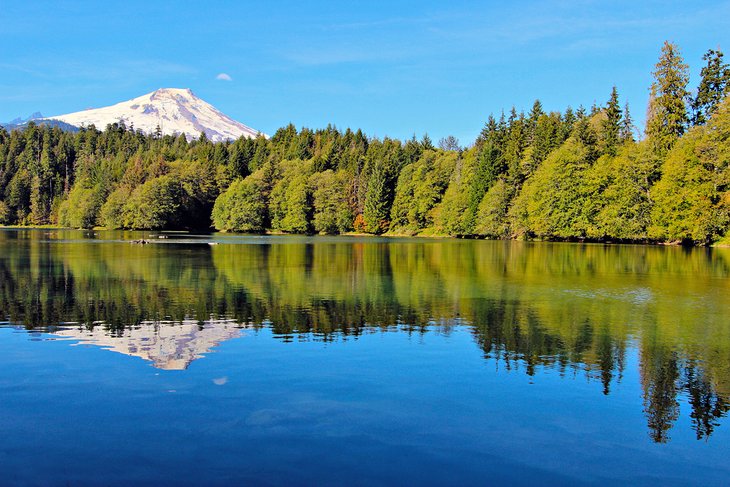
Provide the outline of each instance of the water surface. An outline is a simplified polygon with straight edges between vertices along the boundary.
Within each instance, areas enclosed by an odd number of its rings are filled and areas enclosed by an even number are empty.
[[[0,483],[12,485],[223,485],[238,484],[305,485],[448,484],[452,485],[620,483],[677,485],[725,483],[730,476],[727,414],[730,406],[730,252],[723,250],[485,241],[327,237],[273,237],[139,233],[4,229],[0,236]],[[146,246],[129,243],[141,237],[152,242]]]

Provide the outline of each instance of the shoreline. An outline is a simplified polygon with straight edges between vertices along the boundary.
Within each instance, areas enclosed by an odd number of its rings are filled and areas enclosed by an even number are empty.
[[[206,230],[156,229],[111,229],[104,227],[94,227],[89,229],[65,227],[51,224],[44,225],[0,225],[0,230],[59,230],[82,231],[114,231],[137,232],[156,232],[168,234],[182,234],[198,232],[204,234],[253,235],[278,236],[326,236],[400,238],[413,238],[446,240],[450,239],[459,240],[477,240],[565,243],[616,245],[640,245],[697,248],[730,248],[730,236],[708,245],[689,244],[681,241],[656,241],[648,239],[642,240],[599,239],[573,237],[569,238],[494,238],[476,235],[449,235],[426,232],[415,233],[399,232],[386,232],[382,234],[373,234],[355,231],[336,234],[328,234],[318,233],[308,234],[290,233],[269,229],[261,233],[255,233],[220,231],[210,229]]]

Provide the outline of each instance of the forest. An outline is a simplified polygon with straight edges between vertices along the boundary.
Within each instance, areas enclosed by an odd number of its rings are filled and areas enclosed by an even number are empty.
[[[51,225],[74,228],[219,230],[228,232],[345,233],[470,237],[474,238],[658,242],[704,245],[727,242],[730,214],[730,69],[719,49],[707,51],[696,90],[689,87],[689,68],[676,45],[665,41],[654,69],[645,129],[639,133],[615,86],[604,104],[547,112],[538,99],[527,114],[514,109],[488,118],[476,141],[465,148],[451,135],[435,143],[426,135],[408,140],[370,138],[358,129],[281,127],[273,136],[213,143],[203,135],[191,142],[181,135],[146,134],[120,124],[109,125],[102,131],[92,126],[73,132],[31,123],[23,131],[0,129],[0,225]]]

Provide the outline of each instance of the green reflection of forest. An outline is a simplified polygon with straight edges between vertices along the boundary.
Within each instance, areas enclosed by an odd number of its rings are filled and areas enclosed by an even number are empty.
[[[269,326],[285,340],[295,335],[327,340],[378,328],[427,333],[435,322],[441,332],[458,323],[467,323],[486,357],[535,376],[541,366],[582,373],[600,382],[606,395],[623,374],[629,350],[638,350],[645,410],[652,439],[665,442],[679,414],[678,396],[684,397],[692,408],[691,417],[698,438],[708,437],[728,410],[730,391],[730,324],[726,318],[730,297],[730,251],[677,248],[448,240],[424,240],[272,239],[260,244],[207,246],[160,243],[142,246],[104,240],[78,241],[79,234],[32,232],[0,232],[0,311],[10,322],[32,327],[74,322],[117,329],[138,325],[142,320],[207,320],[213,317],[228,317],[251,326]]]

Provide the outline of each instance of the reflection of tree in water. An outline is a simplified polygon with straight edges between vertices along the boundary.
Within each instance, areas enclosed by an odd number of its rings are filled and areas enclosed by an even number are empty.
[[[708,438],[712,433],[715,427],[719,426],[719,419],[727,415],[730,410],[730,404],[728,400],[717,394],[705,373],[698,365],[694,359],[685,364],[683,382],[683,388],[687,391],[692,408],[691,419],[698,439]]]
[[[617,341],[612,338],[607,327],[602,327],[599,333],[597,341],[597,351],[599,359],[598,363],[604,395],[610,394],[610,385],[613,379],[615,373],[618,373],[618,380],[620,381],[623,375],[626,352],[626,345],[625,341]]]
[[[577,327],[574,337],[569,341],[564,337],[550,331],[543,325],[535,311],[520,302],[504,302],[483,300],[474,316],[467,317],[471,321],[475,340],[485,352],[485,358],[502,362],[507,370],[516,369],[524,366],[526,374],[534,376],[538,367],[556,367],[562,375],[569,369],[576,371],[582,368],[589,377],[600,379],[604,394],[609,394],[614,375],[622,376],[625,359],[625,341],[614,339],[605,326],[597,333],[590,321],[586,320]]]
[[[661,347],[652,347],[650,354],[646,349],[642,350],[641,359],[641,377],[644,394],[644,410],[646,414],[650,435],[654,441],[662,443],[669,441],[668,433],[679,416],[679,404],[677,400],[679,371],[676,353]]]
[[[679,393],[684,393],[691,407],[690,418],[698,439],[708,438],[719,424],[719,419],[726,416],[730,408],[728,400],[716,392],[714,387],[696,359],[680,360],[677,353],[661,347],[649,353],[642,353],[642,382],[644,390],[644,405],[651,437],[654,441],[663,443],[670,440],[669,431],[678,418],[680,406],[678,399]]]
[[[245,326],[269,327],[279,340],[342,340],[378,329],[415,333],[447,332],[456,323],[468,323],[475,340],[487,359],[538,378],[540,368],[554,368],[562,374],[579,372],[600,383],[606,396],[622,377],[631,334],[620,324],[630,320],[641,305],[619,302],[606,313],[597,297],[567,296],[551,289],[580,289],[581,282],[566,281],[565,275],[601,275],[601,269],[634,266],[630,248],[626,258],[616,249],[606,250],[608,257],[598,248],[581,248],[585,268],[562,247],[479,246],[475,243],[409,244],[402,247],[379,244],[285,245],[228,246],[185,248],[172,245],[134,246],[119,244],[57,246],[24,241],[0,248],[0,315],[31,328],[72,321],[92,327],[100,323],[112,334],[149,320],[183,321],[190,319],[205,321],[213,317],[230,318]],[[687,398],[692,424],[698,439],[708,438],[730,410],[721,386],[728,383],[723,363],[728,354],[722,339],[707,343],[702,330],[696,332],[698,346],[672,335],[671,321],[683,312],[681,304],[665,303],[652,317],[653,323],[641,323],[645,332],[638,341],[645,413],[651,438],[658,442],[670,441],[669,432],[679,416],[680,395]],[[654,273],[672,269],[664,249],[658,249]],[[645,256],[636,260],[640,275],[648,275],[654,261]],[[708,264],[723,277],[727,268],[711,260],[692,263],[694,269]],[[609,286],[604,292],[610,297],[624,296]],[[519,285],[508,285],[513,276],[520,275]],[[696,254],[680,254],[680,258],[693,259]],[[616,282],[616,290],[627,284]]]

